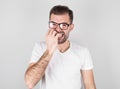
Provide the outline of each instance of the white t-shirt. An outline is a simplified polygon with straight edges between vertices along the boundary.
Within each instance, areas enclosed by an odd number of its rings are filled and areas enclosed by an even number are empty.
[[[88,70],[93,68],[93,64],[92,61],[91,56],[87,48],[81,47],[81,46],[74,43],[70,42],[70,47],[67,51],[63,53],[59,52],[58,48],[54,53],[45,71],[45,75],[40,81],[40,89],[81,89],[81,75],[80,70]],[[46,50],[46,46],[45,42],[39,42],[38,44],[37,42],[33,50],[32,55],[30,62],[30,63],[35,62],[37,62],[45,51]]]

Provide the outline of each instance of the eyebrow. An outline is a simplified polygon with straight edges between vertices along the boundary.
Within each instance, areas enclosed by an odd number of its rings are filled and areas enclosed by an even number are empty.
[[[58,24],[69,24],[66,22],[58,23],[53,21],[48,21],[51,22]]]

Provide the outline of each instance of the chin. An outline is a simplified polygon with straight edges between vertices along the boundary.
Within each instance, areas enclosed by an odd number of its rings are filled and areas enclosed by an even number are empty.
[[[58,40],[58,44],[61,44],[65,43],[67,39],[62,39],[64,40]]]
[[[68,38],[68,36],[64,36],[63,39],[59,39],[58,42],[58,44],[62,44],[66,42]]]

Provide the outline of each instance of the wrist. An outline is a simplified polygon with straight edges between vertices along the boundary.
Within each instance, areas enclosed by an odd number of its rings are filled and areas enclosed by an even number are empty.
[[[50,49],[47,48],[46,51],[48,54],[48,55],[52,55],[54,52],[54,50]]]

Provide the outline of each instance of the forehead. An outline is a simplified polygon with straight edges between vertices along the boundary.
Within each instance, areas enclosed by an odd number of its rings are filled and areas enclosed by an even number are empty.
[[[70,23],[69,15],[67,13],[65,14],[59,15],[51,14],[50,21],[53,21],[59,23],[65,22]]]

